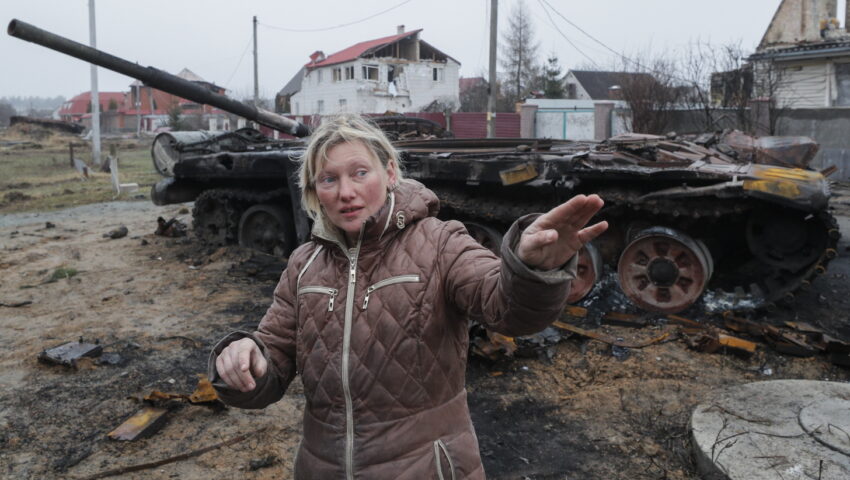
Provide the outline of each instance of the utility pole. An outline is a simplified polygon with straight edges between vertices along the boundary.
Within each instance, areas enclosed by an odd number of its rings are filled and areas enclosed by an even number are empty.
[[[257,40],[257,17],[253,15],[253,46],[254,68],[254,103],[255,107],[259,107],[259,98],[258,75],[258,63]]]
[[[93,64],[90,66],[91,78],[91,102],[92,124],[92,155],[94,165],[100,167],[101,163],[100,112],[98,89],[97,67]],[[89,14],[90,46],[96,49],[95,6],[95,0],[89,0]]]
[[[498,23],[498,17],[497,13],[498,7],[498,0],[491,0],[490,25],[490,40],[489,63],[489,75],[487,117],[487,138],[495,138],[495,122],[496,90],[497,85],[496,80],[497,39]]]

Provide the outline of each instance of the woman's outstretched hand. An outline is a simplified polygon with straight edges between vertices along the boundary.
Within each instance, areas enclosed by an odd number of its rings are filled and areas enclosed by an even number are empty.
[[[585,228],[588,222],[605,204],[597,194],[588,196],[578,195],[537,218],[522,234],[517,249],[517,255],[528,266],[542,270],[551,270],[562,266],[588,242],[604,232],[608,227],[606,220]]]
[[[256,343],[251,338],[243,338],[229,344],[216,358],[216,368],[219,375],[230,388],[244,392],[252,391],[256,386],[256,379],[265,375],[267,368],[267,362]]]

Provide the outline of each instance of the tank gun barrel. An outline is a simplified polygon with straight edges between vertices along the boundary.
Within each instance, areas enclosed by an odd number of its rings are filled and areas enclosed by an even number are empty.
[[[153,67],[145,67],[52,33],[17,19],[12,19],[7,28],[7,34],[40,45],[139,80],[152,87],[198,103],[210,105],[285,133],[300,137],[310,135],[310,129],[301,123],[260,108],[237,101],[226,96],[212,91],[197,84]]]

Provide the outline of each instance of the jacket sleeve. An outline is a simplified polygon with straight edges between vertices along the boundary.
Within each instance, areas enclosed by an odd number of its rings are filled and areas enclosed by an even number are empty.
[[[473,240],[459,222],[447,222],[443,254],[439,258],[441,272],[446,276],[445,293],[452,304],[471,319],[496,332],[511,336],[528,335],[542,330],[558,318],[565,307],[571,281],[575,278],[577,266],[577,255],[572,257],[563,267],[549,271],[540,271],[527,266],[520,260],[515,251],[522,231],[536,219],[539,214],[532,214],[521,217],[513,224],[503,240],[500,259]]]
[[[282,397],[296,373],[296,320],[295,311],[297,270],[292,262],[283,273],[274,293],[272,304],[263,317],[256,332],[233,332],[218,342],[211,353],[208,366],[210,378],[221,400],[228,405],[249,409],[261,409],[277,401]],[[244,392],[229,388],[218,374],[215,364],[216,358],[226,346],[234,341],[248,337],[256,342],[268,363],[268,369],[263,377],[256,379],[256,386],[252,391]]]

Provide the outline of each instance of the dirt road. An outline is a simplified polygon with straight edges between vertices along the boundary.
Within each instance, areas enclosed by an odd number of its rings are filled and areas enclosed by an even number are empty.
[[[190,458],[114,478],[253,479],[290,478],[293,456],[299,440],[303,394],[297,380],[282,401],[263,411],[215,410],[202,406],[172,405],[167,424],[152,437],[134,442],[108,441],[106,434],[142,406],[137,398],[154,390],[190,394],[205,368],[207,354],[214,341],[229,330],[253,328],[266,309],[283,262],[236,249],[203,248],[191,240],[154,237],[157,216],[178,217],[190,223],[181,206],[155,207],[143,202],[115,202],[43,214],[6,215],[0,221],[0,303],[19,307],[0,306],[0,478],[87,478],[107,470],[172,457],[247,434],[245,440]],[[697,478],[689,451],[687,421],[692,408],[715,389],[762,379],[797,378],[848,381],[850,372],[817,357],[799,358],[780,355],[762,344],[752,357],[696,353],[679,340],[613,354],[610,345],[573,337],[552,348],[553,358],[519,358],[494,361],[472,358],[468,371],[470,402],[488,477],[510,479]],[[848,241],[844,238],[839,257],[794,307],[756,318],[770,322],[794,319],[809,322],[847,340],[850,336],[846,314],[850,305]],[[119,365],[84,364],[77,370],[41,364],[35,358],[43,349],[82,337],[120,355]],[[629,340],[649,339],[673,328],[664,325],[636,330],[603,326],[604,332]],[[102,235],[124,224],[130,234],[115,240]],[[850,231],[849,211],[839,210],[845,231]],[[66,278],[49,281],[59,268]]]

